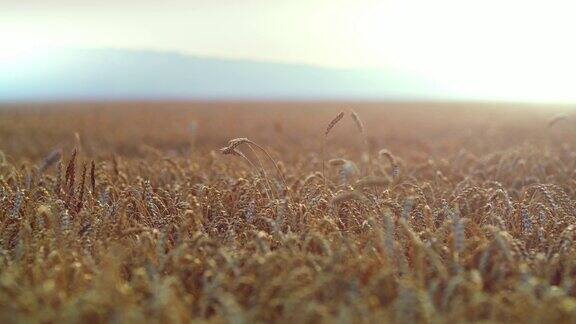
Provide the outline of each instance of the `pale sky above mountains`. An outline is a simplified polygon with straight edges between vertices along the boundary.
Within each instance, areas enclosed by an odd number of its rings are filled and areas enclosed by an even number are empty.
[[[159,50],[203,56],[314,65],[337,68],[396,69],[442,84],[440,97],[455,94],[473,99],[534,101],[576,101],[576,45],[574,41],[576,2],[565,0],[379,0],[242,0],[167,0],[163,1],[141,0],[102,0],[98,1],[68,0],[0,0],[0,71],[13,67],[31,56],[41,59],[43,52],[49,49],[74,48],[123,48],[133,50]]]

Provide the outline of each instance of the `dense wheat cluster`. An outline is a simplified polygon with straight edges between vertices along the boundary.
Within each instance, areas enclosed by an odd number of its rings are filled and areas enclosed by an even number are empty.
[[[8,107],[0,116],[0,322],[97,322],[102,321],[163,322],[203,321],[244,323],[276,321],[298,323],[326,321],[353,322],[443,322],[464,321],[533,322],[576,322],[576,248],[573,241],[576,228],[576,135],[571,115],[559,116],[554,108],[434,105],[320,104],[129,104],[32,107]]]

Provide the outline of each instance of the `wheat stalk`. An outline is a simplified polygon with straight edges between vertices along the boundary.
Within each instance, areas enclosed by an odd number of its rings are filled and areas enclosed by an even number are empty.
[[[325,159],[327,140],[328,136],[330,132],[335,126],[344,116],[344,112],[342,111],[332,119],[328,125],[324,133],[323,141],[322,146],[322,175],[326,184],[325,163]]]

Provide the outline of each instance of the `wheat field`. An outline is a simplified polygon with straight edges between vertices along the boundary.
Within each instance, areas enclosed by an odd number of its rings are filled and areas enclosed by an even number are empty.
[[[107,104],[46,104],[5,106],[0,111],[0,319],[3,323],[101,322],[168,323],[202,322],[227,323],[291,322],[296,323],[342,322],[349,323],[539,322],[576,322],[576,247],[573,242],[576,229],[576,121],[565,107],[486,104],[401,103],[111,103]]]

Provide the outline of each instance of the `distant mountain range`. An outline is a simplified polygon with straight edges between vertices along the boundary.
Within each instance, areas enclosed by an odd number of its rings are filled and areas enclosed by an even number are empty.
[[[159,100],[171,99],[178,100],[228,100],[245,99],[254,100],[303,99],[335,100],[348,99],[428,99],[436,97],[439,92],[434,83],[404,72],[388,70],[332,69],[319,67],[244,60],[231,60],[183,55],[175,53],[110,49],[74,50],[51,53],[10,66],[0,66],[0,101],[45,100]]]

